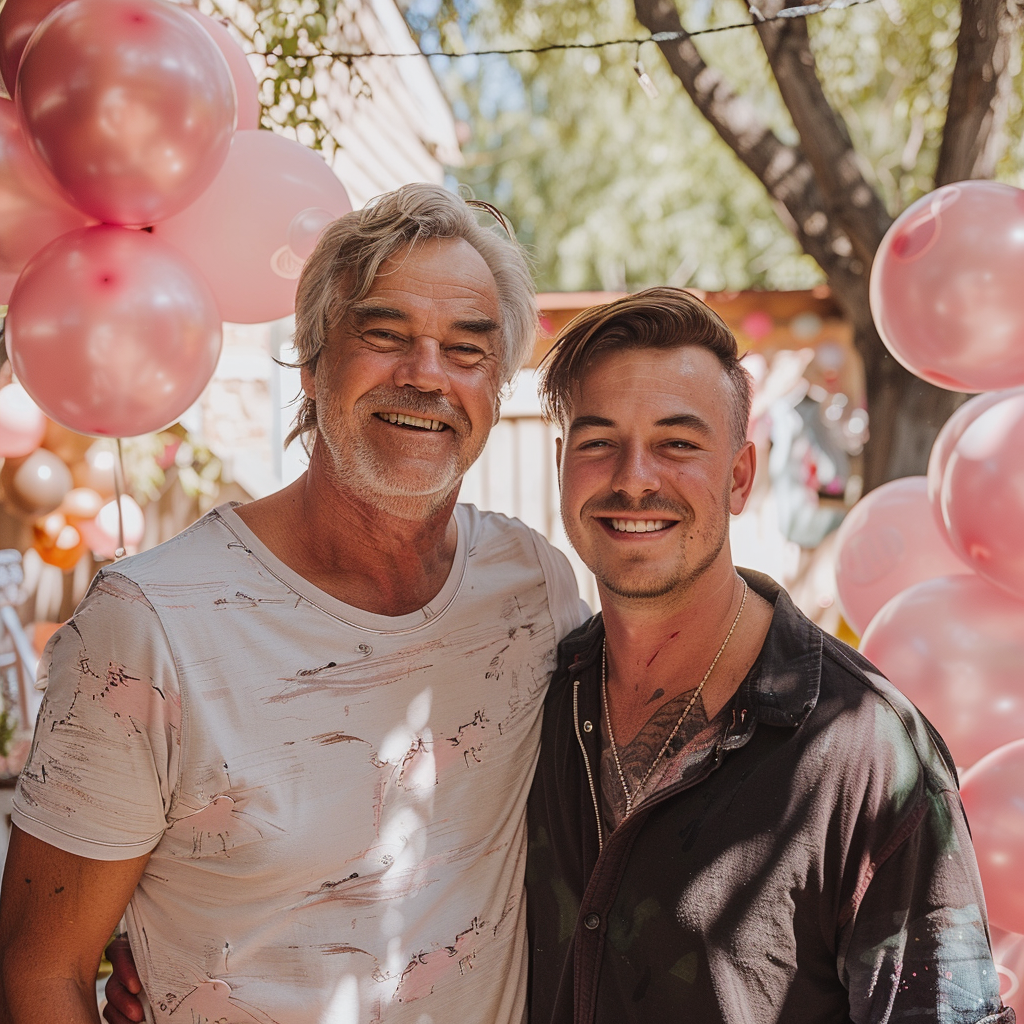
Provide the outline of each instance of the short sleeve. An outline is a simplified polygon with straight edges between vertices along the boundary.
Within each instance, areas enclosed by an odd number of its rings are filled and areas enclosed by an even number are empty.
[[[121,860],[143,855],[154,848],[165,831],[180,762],[181,700],[176,669],[159,617],[138,586],[119,573],[102,573],[71,619],[51,638],[40,664],[39,677],[47,683],[29,758],[19,780],[13,803],[12,820],[20,829],[49,844],[73,854],[100,860]]]
[[[545,578],[549,606],[555,625],[557,643],[590,617],[590,610],[580,597],[576,577],[566,556],[535,531],[530,531]]]

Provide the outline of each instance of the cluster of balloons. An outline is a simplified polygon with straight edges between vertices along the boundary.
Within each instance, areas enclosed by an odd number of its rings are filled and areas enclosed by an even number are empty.
[[[861,651],[924,712],[945,739],[957,764],[963,768],[963,798],[971,823],[992,922],[1010,936],[1005,945],[1024,967],[1024,916],[1024,631],[1024,309],[1016,268],[1024,264],[1024,191],[990,182],[963,182],[938,189],[912,206],[892,225],[877,254],[870,282],[872,312],[883,340],[895,358],[918,376],[946,389],[983,392],[962,405],[943,427],[934,444],[925,477],[906,478],[883,485],[858,502],[839,529],[836,572],[839,596],[847,620],[861,636]]]
[[[0,302],[9,302],[6,344],[19,382],[50,419],[85,435],[122,437],[155,431],[178,419],[206,386],[220,353],[222,319],[252,324],[290,314],[299,270],[325,224],[352,209],[342,184],[319,156],[296,142],[259,129],[258,85],[246,58],[222,25],[188,8],[158,0],[7,0],[0,14],[0,75],[12,99],[0,101]]]
[[[133,549],[141,542],[145,524],[143,511],[131,496],[120,495],[120,522],[114,475],[116,454],[110,443],[78,435],[47,419],[18,382],[0,388],[0,487],[6,509],[32,522],[33,546],[44,562],[68,572],[90,551],[103,561],[114,558],[123,533],[125,549]]]

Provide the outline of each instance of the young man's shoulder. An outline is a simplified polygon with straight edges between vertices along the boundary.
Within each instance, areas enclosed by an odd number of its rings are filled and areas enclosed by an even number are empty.
[[[860,736],[863,750],[849,749],[850,758],[861,754],[866,759],[888,765],[890,770],[919,775],[925,786],[932,791],[957,790],[958,782],[955,765],[942,737],[917,707],[868,660],[856,650],[822,630],[822,680],[819,709],[834,716],[836,727],[853,740]]]

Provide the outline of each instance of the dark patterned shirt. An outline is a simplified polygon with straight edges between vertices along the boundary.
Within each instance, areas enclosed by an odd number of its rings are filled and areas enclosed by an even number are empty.
[[[808,621],[769,578],[745,571],[747,582],[776,608],[759,658],[719,719],[727,723],[718,741],[677,780],[649,797],[610,834],[600,823],[600,654],[604,629],[599,616],[564,641],[546,704],[541,755],[529,807],[528,909],[531,944],[531,1024],[692,1022],[696,1024],[918,1024],[1013,1024],[1013,1012],[1001,1006],[979,876],[949,754],[928,723],[867,661]]]

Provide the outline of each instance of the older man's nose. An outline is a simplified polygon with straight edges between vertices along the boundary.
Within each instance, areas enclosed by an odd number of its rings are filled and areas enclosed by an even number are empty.
[[[408,386],[424,392],[437,391],[446,395],[450,390],[450,381],[444,361],[444,356],[439,341],[428,336],[422,336],[415,339],[403,354],[395,370],[394,379],[396,386]]]

